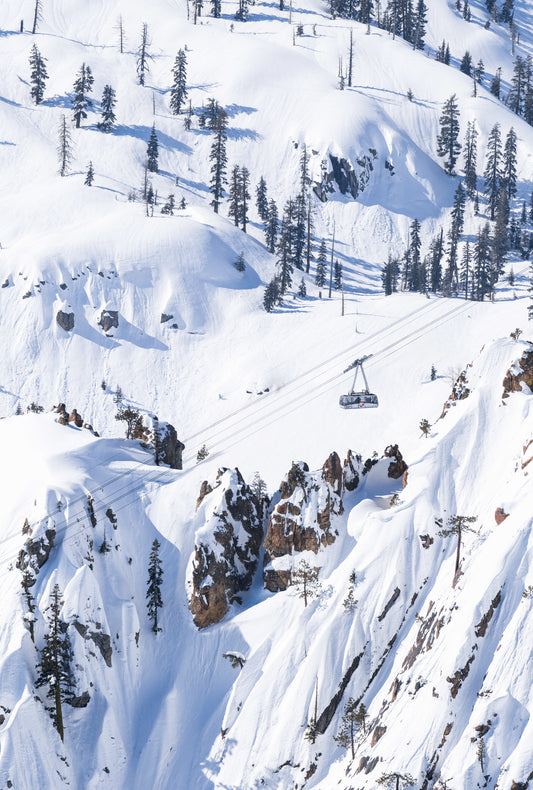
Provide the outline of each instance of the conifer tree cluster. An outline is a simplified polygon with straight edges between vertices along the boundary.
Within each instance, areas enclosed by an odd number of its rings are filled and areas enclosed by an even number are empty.
[[[73,118],[76,128],[80,128],[81,121],[87,118],[87,111],[92,108],[92,101],[89,97],[94,80],[90,66],[83,63],[74,84],[74,95],[71,101],[73,112]]]
[[[236,227],[242,227],[243,232],[246,232],[248,220],[248,209],[250,197],[249,189],[250,179],[248,168],[235,165],[231,174],[229,188],[229,216],[233,218]]]

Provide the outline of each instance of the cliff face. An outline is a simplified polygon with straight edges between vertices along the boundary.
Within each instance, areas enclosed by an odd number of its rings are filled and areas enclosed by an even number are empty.
[[[281,484],[279,493],[280,499],[271,512],[265,539],[264,570],[263,574],[265,587],[272,592],[287,589],[291,580],[291,570],[294,562],[293,555],[309,550],[315,554],[333,544],[339,533],[335,522],[344,512],[343,496],[357,489],[363,477],[371,472],[379,464],[387,466],[387,476],[392,479],[398,479],[406,474],[407,468],[397,445],[389,445],[380,461],[377,457],[363,461],[362,456],[349,451],[343,465],[336,451],[331,453],[318,472],[310,472],[306,463],[294,464]]]
[[[198,506],[203,505],[206,517],[205,524],[195,534],[195,550],[192,568],[192,590],[190,594],[189,607],[198,628],[203,628],[219,621],[224,617],[232,603],[241,601],[240,594],[251,586],[258,561],[263,535],[263,530],[258,500],[244,481],[238,469],[220,469],[213,489],[207,482],[202,485]]]

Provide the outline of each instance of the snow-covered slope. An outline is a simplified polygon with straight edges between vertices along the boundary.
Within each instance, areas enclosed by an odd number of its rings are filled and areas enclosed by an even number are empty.
[[[187,19],[187,4],[165,0],[44,0],[37,35],[18,32],[21,17],[30,30],[35,0],[3,0],[0,6],[0,217],[0,439],[4,448],[0,489],[2,525],[0,647],[0,786],[20,787],[243,789],[373,788],[384,773],[411,774],[417,787],[525,789],[533,771],[531,676],[531,576],[531,392],[525,388],[502,401],[504,374],[529,346],[508,336],[517,326],[525,330],[528,262],[510,258],[516,277],[514,288],[501,279],[492,304],[407,293],[381,296],[380,269],[390,254],[402,255],[413,217],[421,221],[423,254],[441,226],[446,233],[457,179],[444,174],[436,142],[442,103],[456,93],[463,132],[474,118],[479,130],[478,175],[482,173],[488,134],[495,123],[518,134],[518,194],[511,207],[515,217],[532,192],[533,130],[486,90],[500,65],[506,94],[514,62],[507,28],[487,21],[484,4],[472,2],[472,22],[463,20],[454,3],[432,0],[424,53],[377,28],[330,17],[326,3],[314,0],[280,11],[278,3],[255,3],[246,22],[234,21],[236,3],[223,3],[222,18]],[[272,594],[264,590],[261,569],[222,621],[198,632],[188,607],[196,535],[207,537],[213,523],[196,503],[204,479],[213,485],[219,468],[239,468],[247,484],[259,469],[277,506],[276,488],[294,461],[305,461],[313,473],[334,450],[344,459],[349,449],[366,459],[397,443],[409,467],[406,487],[376,470],[343,496],[333,544],[319,550],[321,594],[306,607],[294,588]],[[367,183],[356,199],[335,189],[324,204],[313,196],[314,244],[333,237],[344,274],[344,315],[338,291],[329,300],[314,284],[315,269],[300,273],[283,305],[268,315],[262,308],[264,288],[275,272],[275,257],[267,252],[253,196],[247,235],[233,225],[225,200],[218,216],[210,209],[210,135],[194,117],[190,131],[169,109],[171,71],[178,48],[186,48],[189,96],[197,110],[213,96],[228,112],[228,171],[235,163],[250,169],[252,192],[262,174],[280,211],[298,189],[300,156],[305,144],[314,182],[331,155],[366,170]],[[65,740],[62,744],[45,709],[45,689],[36,687],[38,653],[30,637],[19,569],[28,561],[29,539],[37,557],[35,643],[43,648],[49,595],[57,582],[63,594],[62,615],[73,645],[76,694],[91,697],[85,708],[64,706]],[[138,442],[125,441],[115,415],[118,386],[127,405],[173,423],[186,446],[183,472],[156,466]],[[368,412],[343,412],[336,404],[351,382],[346,366],[363,354],[381,407]],[[350,696],[368,709],[368,733],[358,741],[355,759],[333,741]],[[149,552],[157,538],[164,571],[159,634],[151,632],[146,603]],[[71,123],[72,84],[84,61],[94,72],[94,109],[78,130]],[[151,217],[138,199],[151,125],[158,131],[160,172],[150,178],[160,200]],[[454,584],[455,542],[438,536],[437,519],[476,515],[475,533],[464,534],[461,571]],[[99,433],[55,423],[56,413],[13,415],[31,403],[74,406]],[[33,43],[47,59],[49,78],[42,105],[31,104],[28,58]],[[107,135],[97,129],[99,101],[105,83],[117,90],[117,126]],[[57,175],[58,124],[65,114],[71,130],[74,160],[67,177]],[[143,22],[148,25],[152,58],[145,88],[136,81],[136,54]],[[472,97],[472,81],[456,68],[466,49],[486,66],[485,85]],[[517,1],[518,55],[531,52],[531,6]],[[354,87],[338,90],[338,60],[347,57],[350,29],[354,40]],[[468,395],[439,418],[456,376],[468,363]],[[479,217],[467,206],[464,239],[472,241],[487,217],[483,199]],[[452,66],[437,63],[433,54],[444,38],[451,46]],[[159,209],[170,192],[187,206],[166,217]],[[117,311],[119,327],[101,329],[102,311]],[[116,24],[121,15],[126,35],[125,53],[118,52]],[[355,610],[343,606],[355,570]],[[75,316],[68,332],[57,323],[58,311]],[[314,743],[305,737],[317,707],[318,727]],[[83,185],[89,160],[95,165],[95,184]],[[487,750],[482,772],[477,754],[481,735]],[[419,434],[423,418],[433,425],[428,439]],[[232,667],[228,653],[244,658],[243,667]],[[247,265],[243,273],[233,266],[241,252]],[[308,297],[295,295],[302,277]],[[202,444],[210,455],[195,464]],[[509,516],[496,524],[497,507]]]

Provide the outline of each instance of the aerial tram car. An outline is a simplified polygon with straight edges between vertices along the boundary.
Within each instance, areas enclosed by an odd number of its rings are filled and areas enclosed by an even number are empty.
[[[367,379],[363,367],[363,363],[373,355],[367,355],[357,359],[345,369],[344,373],[349,371],[355,369],[354,377],[351,389],[349,393],[345,395],[341,395],[339,399],[339,404],[342,408],[349,409],[374,408],[378,407],[378,398],[376,394],[370,392]],[[364,384],[364,389],[355,391],[356,381],[360,371]]]

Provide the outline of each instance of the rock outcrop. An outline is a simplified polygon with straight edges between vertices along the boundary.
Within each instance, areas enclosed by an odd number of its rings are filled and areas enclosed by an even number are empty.
[[[160,423],[161,461],[171,467],[171,468],[181,470],[183,466],[182,456],[185,445],[178,439],[176,429],[169,423]]]
[[[119,324],[118,315],[118,311],[112,310],[102,310],[100,318],[98,322],[104,332],[108,332],[112,328],[118,328]]]
[[[503,381],[503,393],[502,398],[508,398],[511,392],[518,392],[522,391],[522,384],[524,384],[533,392],[533,347],[529,350],[525,351],[521,358],[507,371]]]
[[[60,310],[56,315],[56,319],[57,323],[60,327],[66,331],[71,331],[74,327],[74,313],[72,312],[67,313]]]
[[[198,628],[203,628],[221,620],[234,602],[241,603],[241,593],[250,588],[258,563],[263,534],[263,528],[258,500],[244,481],[238,469],[220,469],[215,486],[208,493],[209,484],[202,484],[203,495],[199,501],[203,506],[206,518],[204,526],[197,531],[195,537],[195,550],[192,567],[189,607]]]

